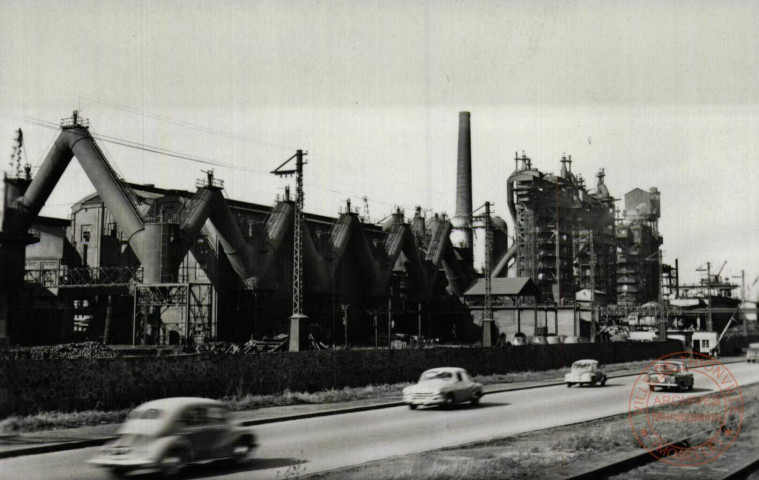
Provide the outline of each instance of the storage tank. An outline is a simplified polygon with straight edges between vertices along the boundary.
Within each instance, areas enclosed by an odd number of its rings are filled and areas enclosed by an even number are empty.
[[[145,223],[142,266],[143,266],[144,283],[149,284],[176,281],[175,275],[173,275],[169,268],[169,241],[171,234],[172,224],[163,222]]]

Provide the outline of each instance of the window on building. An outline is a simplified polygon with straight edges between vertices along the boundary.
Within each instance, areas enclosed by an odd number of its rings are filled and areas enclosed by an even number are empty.
[[[110,237],[117,238],[118,236],[118,231],[117,224],[114,222],[108,224],[107,229],[108,234]]]
[[[703,340],[702,339],[701,344],[702,349],[708,349],[709,347],[709,340]]]
[[[81,228],[81,241],[84,243],[88,243],[90,242],[91,234],[91,225],[82,225]]]

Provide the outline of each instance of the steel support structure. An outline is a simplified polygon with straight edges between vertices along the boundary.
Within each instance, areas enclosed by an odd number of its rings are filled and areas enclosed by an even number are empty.
[[[168,344],[170,339],[170,331],[176,331],[180,340],[186,342],[202,342],[215,340],[217,335],[217,320],[213,314],[213,286],[209,283],[163,283],[161,284],[136,284],[132,286],[132,294],[134,298],[133,325],[133,345],[137,345],[141,337],[145,343]],[[163,313],[170,309],[179,309],[182,313],[177,322],[163,323]]]

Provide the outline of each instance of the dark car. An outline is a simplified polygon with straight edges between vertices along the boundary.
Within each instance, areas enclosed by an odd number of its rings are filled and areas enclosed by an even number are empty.
[[[117,432],[118,438],[102,447],[99,455],[88,462],[106,468],[117,477],[136,470],[157,470],[169,476],[176,474],[189,463],[224,459],[245,460],[256,445],[254,434],[230,422],[228,406],[221,402],[203,398],[169,398],[148,402],[135,408]]]
[[[665,361],[657,361],[651,368],[646,377],[646,381],[649,385],[649,389],[653,391],[658,387],[665,389],[675,388],[681,391],[688,390],[692,390],[694,385],[694,375],[688,371],[686,363],[678,360],[667,360]]]

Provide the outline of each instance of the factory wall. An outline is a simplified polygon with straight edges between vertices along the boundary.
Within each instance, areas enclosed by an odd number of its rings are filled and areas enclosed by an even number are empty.
[[[313,391],[327,388],[358,387],[370,385],[416,381],[422,371],[442,365],[456,365],[467,369],[474,375],[557,369],[583,358],[595,358],[604,364],[653,359],[680,350],[680,341],[658,342],[512,346],[491,348],[442,348],[417,350],[309,351],[305,352],[243,355],[194,355],[166,357],[34,360],[0,360],[0,415],[32,413],[41,410],[72,410],[126,407],[151,399],[173,396],[204,396],[217,398],[248,393],[265,394],[285,391]]]
[[[25,270],[56,269],[60,268],[61,264],[67,265],[68,257],[72,256],[72,247],[66,236],[68,221],[56,219],[48,219],[43,217],[39,217],[32,225],[31,231],[39,235],[39,241],[26,246],[25,265]]]
[[[328,343],[344,343],[344,330],[340,304],[350,305],[352,321],[350,325],[350,343],[373,343],[373,329],[370,311],[385,306],[391,286],[395,298],[394,315],[400,319],[394,333],[417,333],[408,329],[398,306],[408,305],[409,312],[417,308],[418,287],[406,271],[414,253],[405,250],[418,248],[420,235],[424,235],[423,219],[415,218],[415,230],[403,237],[403,253],[395,265],[390,264],[385,242],[390,234],[378,226],[360,223],[353,213],[355,229],[334,267],[329,263],[334,254],[333,231],[339,219],[306,214],[305,231],[311,247],[306,256],[306,306],[315,338]],[[269,268],[258,268],[264,273],[256,279],[256,289],[244,288],[239,275],[224,252],[219,232],[211,221],[205,223],[194,238],[179,232],[168,232],[170,243],[188,242],[185,248],[171,247],[169,252],[185,252],[183,257],[168,261],[176,266],[164,270],[172,272],[163,281],[212,283],[217,293],[214,306],[218,320],[218,339],[237,341],[288,332],[288,318],[291,312],[292,260],[292,229],[288,226],[275,251],[267,241],[265,227],[275,211],[269,207],[226,199],[233,222],[251,253],[251,264],[261,266],[268,263]],[[140,265],[120,227],[99,195],[95,193],[84,198],[73,207],[67,237],[76,258],[69,263],[73,266],[105,267],[122,266],[136,267]],[[192,196],[189,192],[159,189],[152,186],[131,184],[130,189],[150,204],[146,217],[171,219]],[[429,281],[425,289],[438,306],[446,296],[447,278],[440,268],[427,261],[425,267]],[[161,314],[168,329],[183,333],[184,307],[174,307]],[[451,338],[455,320],[447,318],[424,332],[429,336]],[[104,293],[81,289],[61,294],[69,296],[63,301],[70,304],[78,301],[95,302],[90,296]],[[443,302],[453,315],[466,316],[466,308],[459,302]],[[496,246],[505,248],[504,233],[497,231],[495,237]],[[110,339],[115,343],[132,343],[130,334]],[[425,297],[425,310],[435,310]],[[98,339],[102,332],[93,332],[90,338]],[[151,248],[147,245],[142,254],[150,254]],[[103,321],[96,319],[91,325],[102,325]],[[331,279],[330,268],[335,269],[336,275]],[[458,335],[468,330],[459,326]],[[385,270],[387,279],[378,273]],[[424,318],[438,318],[431,314]]]

